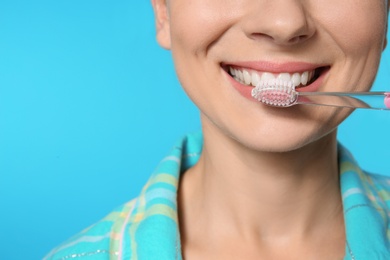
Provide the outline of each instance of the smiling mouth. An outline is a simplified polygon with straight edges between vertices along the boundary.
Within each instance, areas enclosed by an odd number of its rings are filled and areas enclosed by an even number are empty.
[[[317,80],[323,72],[330,67],[319,67],[315,69],[306,71],[289,73],[289,72],[276,73],[255,71],[255,70],[247,69],[235,66],[224,66],[224,70],[235,80],[241,84],[254,87],[258,85],[263,82],[267,82],[272,79],[277,79],[288,82],[292,82],[295,88],[302,88],[307,86],[311,84]]]

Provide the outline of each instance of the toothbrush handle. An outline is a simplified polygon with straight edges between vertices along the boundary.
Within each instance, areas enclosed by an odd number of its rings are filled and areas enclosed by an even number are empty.
[[[298,98],[296,103],[299,104],[317,105],[326,106],[342,107],[353,108],[361,108],[383,110],[390,110],[390,92],[298,92]]]

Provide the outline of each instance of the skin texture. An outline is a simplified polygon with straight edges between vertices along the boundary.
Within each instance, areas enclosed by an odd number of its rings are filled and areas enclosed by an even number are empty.
[[[223,65],[246,61],[267,62],[276,66],[290,62],[301,62],[330,67],[318,91],[368,91],[374,80],[382,52],[386,44],[387,3],[382,0],[271,0],[152,0],[156,16],[157,39],[162,47],[171,50],[179,79],[184,89],[200,110],[204,137],[204,149],[199,163],[184,174],[180,184],[179,201],[179,213],[184,259],[342,259],[345,248],[345,239],[341,200],[338,183],[336,127],[353,111],[339,108],[296,106],[284,109],[268,107],[243,97],[232,85]]]

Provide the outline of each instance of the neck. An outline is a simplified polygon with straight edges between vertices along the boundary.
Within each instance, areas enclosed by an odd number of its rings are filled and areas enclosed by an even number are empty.
[[[228,236],[233,234],[249,239],[256,237],[263,240],[285,237],[295,238],[310,237],[316,234],[322,234],[330,229],[342,226],[343,222],[341,197],[339,189],[336,131],[331,133],[312,143],[294,151],[279,153],[254,151],[243,146],[225,135],[218,135],[204,128],[204,146],[201,158],[197,164],[184,175],[179,196],[182,202],[183,221],[187,223],[198,223],[200,227],[207,229],[209,234],[219,234],[224,233]],[[192,216],[196,216],[196,220],[191,220]]]

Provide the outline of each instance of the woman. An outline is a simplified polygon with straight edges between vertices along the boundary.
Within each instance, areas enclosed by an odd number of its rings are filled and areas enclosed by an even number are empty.
[[[201,111],[202,134],[190,135],[183,139],[162,162],[143,190],[140,196],[52,252],[46,259],[62,259],[88,257],[95,259],[348,259],[390,259],[390,210],[390,180],[383,176],[364,173],[346,150],[336,140],[336,128],[353,110],[342,108],[297,106],[283,109],[265,106],[249,96],[254,84],[276,77],[286,81],[298,79],[300,91],[368,91],[372,85],[378,68],[381,54],[386,45],[387,13],[387,0],[344,1],[334,0],[230,0],[152,0],[156,18],[157,39],[161,46],[171,50],[180,82],[189,96]]]

